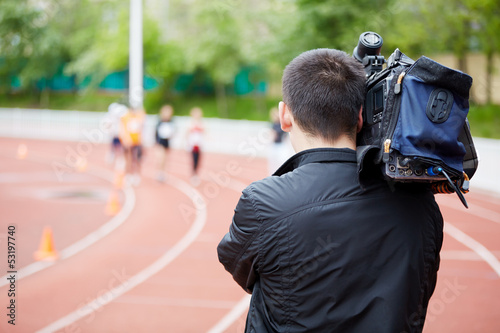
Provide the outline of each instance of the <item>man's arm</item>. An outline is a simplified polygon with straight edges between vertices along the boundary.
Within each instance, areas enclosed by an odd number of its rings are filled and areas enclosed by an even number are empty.
[[[236,207],[234,216],[229,231],[222,239],[217,248],[219,260],[224,266],[227,271],[232,274],[235,281],[247,292],[251,293],[255,282],[257,278],[258,264],[258,243],[257,236],[261,222],[258,217],[252,198],[251,186],[244,190]]]

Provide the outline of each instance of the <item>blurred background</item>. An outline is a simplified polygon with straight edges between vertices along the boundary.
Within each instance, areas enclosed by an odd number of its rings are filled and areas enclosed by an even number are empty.
[[[411,57],[428,56],[448,66],[469,73],[474,79],[470,119],[473,136],[500,137],[500,94],[496,93],[500,87],[498,51],[500,47],[500,3],[495,0],[427,0],[419,1],[401,0],[355,1],[329,0],[215,0],[144,0],[144,104],[147,113],[157,113],[163,103],[173,104],[177,115],[185,115],[193,105],[202,106],[206,116],[236,119],[268,120],[268,110],[280,100],[280,82],[282,69],[293,57],[308,49],[322,47],[336,48],[351,53],[362,31],[376,31],[384,38],[383,54],[387,57],[397,48]],[[128,85],[128,37],[129,1],[109,0],[2,0],[0,4],[0,106],[70,110],[105,111],[111,102],[126,101]]]
[[[467,199],[471,209],[465,210],[455,196],[437,195],[446,223],[440,277],[428,311],[425,333],[499,332],[500,323],[496,310],[500,301],[500,205],[498,168],[500,157],[500,70],[500,1],[489,0],[142,0],[143,10],[143,101],[146,117],[143,138],[145,149],[141,186],[132,187],[123,180],[123,166],[115,160],[109,162],[111,134],[106,118],[110,104],[129,102],[129,44],[130,0],[0,0],[0,257],[0,275],[7,273],[7,229],[16,227],[17,295],[9,298],[6,275],[0,279],[0,307],[16,299],[18,319],[16,327],[8,323],[3,311],[0,332],[135,332],[148,331],[228,333],[244,331],[248,297],[219,264],[215,249],[228,228],[243,187],[272,173],[292,152],[285,137],[280,143],[271,130],[270,112],[281,99],[281,77],[284,66],[300,53],[313,48],[337,48],[352,54],[362,31],[375,31],[385,39],[382,54],[387,58],[397,48],[414,59],[423,55],[473,76],[469,122],[481,160]],[[165,103],[173,106],[177,131],[171,142],[172,151],[165,167],[169,177],[165,183],[155,179],[158,159],[154,146],[158,112]],[[190,183],[191,161],[185,145],[190,111],[194,106],[202,108],[206,128],[199,184]],[[32,257],[43,249],[60,257],[46,262]]]

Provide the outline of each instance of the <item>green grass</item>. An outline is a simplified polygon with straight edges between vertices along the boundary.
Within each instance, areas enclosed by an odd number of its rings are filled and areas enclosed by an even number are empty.
[[[123,99],[122,94],[109,94],[99,93],[87,94],[57,93],[53,93],[43,98],[35,94],[14,94],[4,95],[0,94],[0,107],[11,108],[38,108],[43,109],[66,110],[95,111],[106,111],[109,104]]]
[[[175,115],[188,115],[191,108],[196,106],[203,109],[205,117],[218,117],[234,119],[263,120],[268,120],[270,108],[277,106],[280,99],[261,96],[238,96],[230,95],[226,97],[227,112],[222,112],[218,106],[215,97],[176,95],[166,99],[162,97],[160,92],[150,92],[145,95],[144,105],[147,113],[152,114],[156,114],[163,104],[170,104],[174,107]],[[109,105],[114,102],[125,102],[127,97],[120,93],[94,93],[83,94],[61,93],[53,93],[43,99],[36,95],[22,94],[0,95],[0,107],[13,108],[35,108],[61,110],[106,111]]]
[[[238,96],[230,94],[226,96],[226,110],[220,105],[214,96],[171,94],[167,97],[163,96],[161,90],[153,92],[149,92],[145,97],[144,103],[147,113],[157,113],[163,104],[169,104],[173,106],[176,115],[188,115],[190,111],[193,107],[200,107],[203,111],[205,117],[214,117],[234,119],[261,120],[269,120],[269,112],[270,108],[278,106],[279,98],[272,98],[260,95],[252,95]]]
[[[197,96],[175,95],[167,99],[162,96],[160,91],[146,93],[145,98],[146,111],[151,114],[156,114],[162,105],[167,103],[173,105],[176,115],[188,115],[191,108],[197,106],[202,108],[206,117],[218,117],[234,119],[263,120],[269,120],[269,111],[271,107],[276,107],[280,99],[260,96],[240,96],[228,95],[227,100],[227,113],[220,112],[216,100],[213,96],[207,97]],[[0,95],[0,107],[41,108],[64,110],[105,111],[112,102],[125,101],[126,97],[121,93],[99,93],[93,92],[87,94],[53,93],[43,99],[44,103],[40,103],[40,96],[26,94]],[[468,117],[473,136],[500,139],[500,105],[471,105]]]
[[[196,106],[202,108],[205,117],[214,117],[234,119],[261,120],[269,120],[269,110],[273,107],[278,105],[279,99],[267,98],[243,97],[231,96],[227,97],[226,102],[227,107],[226,112],[221,111],[214,97],[184,96],[178,96],[164,103],[172,104],[176,115],[188,115],[191,109]],[[157,113],[162,104],[160,104],[148,108],[148,113]]]
[[[470,109],[468,116],[469,121],[472,135],[479,137],[500,139],[500,105],[484,105],[486,106],[472,105]]]

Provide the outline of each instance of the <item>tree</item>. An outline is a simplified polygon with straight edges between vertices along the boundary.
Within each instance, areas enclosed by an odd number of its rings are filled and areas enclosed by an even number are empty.
[[[10,77],[18,74],[24,86],[32,86],[37,79],[54,75],[57,70],[58,62],[63,56],[61,49],[61,40],[57,32],[50,28],[47,24],[49,16],[39,8],[32,7],[26,0],[17,1],[15,0],[5,0],[0,5],[0,48],[3,59],[3,66],[1,66],[0,72],[3,78],[3,82],[10,90]]]
[[[241,34],[242,30],[240,18],[242,13],[235,7],[230,4],[224,5],[219,2],[213,2],[201,0],[195,0],[190,6],[191,11],[188,16],[188,20],[183,22],[183,32],[182,37],[187,70],[193,72],[199,68],[205,70],[213,80],[215,85],[217,104],[222,116],[228,117],[228,110],[226,95],[226,86],[231,83],[245,60],[245,56],[242,52],[241,43]]]
[[[87,29],[82,43],[75,45],[74,50],[81,50],[68,65],[66,72],[77,76],[79,81],[91,79],[88,88],[93,89],[111,72],[124,70],[128,67],[129,55],[129,9],[128,2],[111,2],[103,4],[100,15],[101,19],[93,24],[92,29]],[[175,74],[183,70],[180,48],[176,42],[162,42],[158,22],[145,12],[143,20],[143,56],[145,67],[145,73],[153,76],[164,82],[163,86],[166,87]]]
[[[414,54],[447,52],[451,51],[457,60],[457,68],[464,72],[468,72],[466,58],[469,51],[479,51],[485,54],[487,62],[486,69],[486,81],[477,84],[485,85],[487,103],[491,103],[492,75],[494,71],[493,60],[495,54],[500,50],[500,37],[498,33],[500,26],[500,3],[496,0],[454,0],[450,1],[438,0],[423,0],[417,3],[409,0],[401,1],[402,14],[397,18],[396,25],[392,37]]]
[[[479,42],[479,46],[486,57],[486,78],[485,82],[486,98],[486,104],[492,104],[492,76],[495,71],[494,62],[494,56],[500,52],[500,36],[498,32],[500,29],[500,2],[493,0],[477,0],[471,2],[471,9],[473,13],[474,20],[472,25],[473,35]]]
[[[374,31],[383,34],[389,24],[392,16],[387,8],[394,2],[391,0],[381,0],[377,1],[363,0],[355,0],[347,2],[340,0],[297,0],[298,23],[293,31],[293,35],[297,41],[296,43],[303,52],[308,49],[326,47],[344,50],[350,53],[356,45],[360,34],[365,31]]]
[[[40,104],[47,105],[50,92],[47,85],[47,81],[54,77],[66,63],[79,56],[81,51],[87,47],[96,33],[95,28],[96,14],[86,0],[78,1],[64,0],[48,2],[34,2],[26,0],[4,0],[0,5],[0,34],[3,36],[0,41],[0,47],[6,63],[1,75],[18,75],[24,88],[29,88],[33,91],[40,91]]]
[[[90,79],[88,87],[91,89],[96,88],[106,75],[113,71],[122,70],[127,67],[128,61],[128,6],[124,3],[111,2],[101,4],[94,14],[97,18],[92,24],[83,29],[79,37],[71,46],[73,56],[66,69],[66,74],[74,74],[79,82]]]

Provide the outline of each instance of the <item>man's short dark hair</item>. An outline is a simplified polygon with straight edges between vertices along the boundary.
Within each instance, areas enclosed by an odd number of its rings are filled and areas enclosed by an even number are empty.
[[[304,52],[290,62],[285,69],[282,80],[282,88],[283,100],[289,108],[298,126],[307,133],[314,136],[319,136],[330,142],[334,141],[344,134],[355,139],[357,121],[360,108],[364,100],[366,79],[364,69],[359,62],[342,51],[331,49],[316,49]]]

